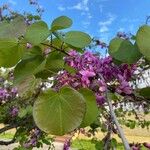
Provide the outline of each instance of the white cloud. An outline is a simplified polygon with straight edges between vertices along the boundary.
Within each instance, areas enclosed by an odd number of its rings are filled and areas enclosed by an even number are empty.
[[[105,21],[100,21],[99,24],[101,26],[107,26],[112,24],[112,23],[116,18],[116,16],[111,14],[109,14],[108,17],[109,18]]]
[[[110,31],[109,30],[107,26],[102,26],[100,29],[100,31],[101,33],[106,32]]]
[[[18,3],[16,1],[12,0],[8,0],[8,4],[9,3],[12,5],[16,5]]]
[[[89,0],[82,0],[82,1],[74,5],[75,6],[68,7],[68,9],[74,9],[82,11],[89,11],[89,9],[88,4]]]
[[[62,6],[58,6],[57,9],[60,11],[65,11],[66,9],[66,8]]]
[[[100,31],[101,33],[104,32],[108,32],[109,30],[109,28],[108,28],[113,22],[116,18],[116,16],[111,14],[110,12],[108,15],[108,19],[104,21],[100,21],[98,24],[100,27],[99,33]]]

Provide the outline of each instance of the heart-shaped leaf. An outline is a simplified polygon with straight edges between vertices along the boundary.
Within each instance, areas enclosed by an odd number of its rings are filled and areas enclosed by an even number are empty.
[[[0,67],[5,67],[7,68],[15,66],[19,61],[22,57],[24,52],[23,47],[24,46],[19,45],[17,41],[18,40],[12,39],[0,39]]]
[[[49,133],[55,135],[63,135],[67,133],[68,132],[72,131],[78,127],[79,127],[82,122],[84,115],[85,115],[86,107],[85,101],[83,97],[80,93],[73,89],[69,87],[64,87],[58,92],[56,92],[51,89],[48,90],[43,92],[38,98],[35,103],[33,109],[33,116],[36,124],[39,128],[47,133]]]
[[[65,34],[64,42],[74,47],[81,48],[83,48],[87,46],[91,43],[91,39],[89,35],[83,32],[77,31],[70,31]]]
[[[51,27],[51,29],[52,31],[64,29],[68,28],[72,25],[72,21],[69,17],[65,16],[61,16],[57,18],[52,22]]]
[[[20,17],[17,17],[12,21],[9,23],[5,21],[1,22],[0,25],[0,38],[17,38],[25,34],[27,26],[26,25],[23,17],[19,16]]]
[[[114,58],[117,60],[118,60],[125,63],[132,64],[136,62],[141,58],[141,54],[138,49],[137,45],[133,45],[130,41],[119,38],[115,38],[113,39],[112,39],[109,45],[109,54]]]
[[[136,37],[136,41],[141,53],[149,60],[150,60],[150,26],[146,25],[145,25],[141,27],[140,27],[137,33]]]
[[[25,39],[28,40],[26,41],[34,45],[38,45],[42,42],[47,39],[50,34],[50,32],[46,23],[42,21],[40,21],[35,23],[34,23],[28,27],[25,35]]]

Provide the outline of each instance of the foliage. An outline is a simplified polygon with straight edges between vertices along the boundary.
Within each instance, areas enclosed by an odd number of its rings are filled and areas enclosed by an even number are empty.
[[[43,142],[51,147],[51,143],[47,138],[47,134],[59,135],[63,135],[74,131],[82,127],[91,126],[93,135],[98,126],[103,132],[107,132],[107,135],[100,144],[108,149],[117,145],[116,140],[111,138],[112,132],[119,135],[124,142],[124,138],[120,132],[122,132],[119,128],[116,117],[117,116],[120,123],[132,129],[139,125],[149,128],[149,121],[140,119],[137,114],[138,108],[142,108],[142,112],[149,113],[150,104],[149,93],[149,88],[143,89],[136,89],[134,84],[144,70],[149,69],[149,63],[150,53],[146,51],[150,50],[149,41],[149,26],[143,26],[139,29],[135,38],[127,38],[127,36],[119,34],[110,43],[108,47],[110,56],[104,57],[89,51],[83,51],[90,46],[92,41],[103,47],[108,48],[105,44],[91,39],[89,35],[80,31],[74,31],[60,32],[59,30],[69,28],[72,24],[72,20],[66,16],[61,16],[55,19],[50,26],[38,18],[28,15],[21,16],[16,14],[13,18],[7,17],[0,23],[0,66],[4,67],[1,72],[0,105],[0,122],[6,125],[4,128],[0,129],[0,133],[4,132],[12,128],[16,128],[16,132],[13,139],[7,142],[0,140],[0,144],[10,144],[14,142],[19,142],[21,146],[15,149],[27,148],[31,149],[34,147],[42,147]],[[127,120],[124,115],[129,112],[135,115],[137,120]],[[130,145],[123,143],[125,148]],[[20,25],[21,29],[17,30]],[[136,144],[132,146],[138,147]],[[35,4],[33,1],[31,4]]]

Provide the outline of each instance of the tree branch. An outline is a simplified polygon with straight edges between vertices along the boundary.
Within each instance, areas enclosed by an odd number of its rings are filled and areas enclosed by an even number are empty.
[[[110,101],[107,95],[107,94],[106,92],[106,97],[108,105],[110,110],[110,115],[111,113],[112,120],[116,126],[119,134],[121,138],[124,145],[125,150],[130,150],[130,147],[128,142],[125,136],[121,127],[120,126],[116,116],[114,112],[113,107],[111,101],[111,99]]]
[[[43,43],[40,44],[47,46],[51,48],[53,48],[58,51],[63,53],[68,56],[69,54],[63,50],[60,49],[52,45],[47,44]]]
[[[16,139],[14,137],[12,140],[8,141],[0,141],[0,145],[6,145],[6,146],[11,144],[14,143],[15,143]]]
[[[9,125],[4,127],[0,129],[0,134],[8,130],[18,127],[20,125],[16,125],[12,124],[14,125]]]
[[[131,150],[128,142],[121,127],[120,126],[119,122],[118,122],[117,118],[113,109],[113,106],[111,101],[108,97],[108,90],[106,90],[105,95],[106,100],[108,104],[111,116],[113,122],[116,126],[121,139],[124,145],[125,150]],[[105,80],[101,74],[101,78],[104,82]]]

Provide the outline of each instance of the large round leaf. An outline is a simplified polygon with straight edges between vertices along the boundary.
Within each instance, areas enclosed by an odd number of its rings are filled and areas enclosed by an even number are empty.
[[[48,90],[43,92],[38,98],[35,103],[33,109],[33,116],[36,124],[39,128],[47,133],[49,133],[55,135],[63,135],[67,133],[68,132],[72,131],[78,127],[79,127],[82,122],[86,110],[86,106],[85,101],[83,97],[80,93],[73,89],[69,87],[64,87],[58,92],[56,92],[51,89]]]
[[[52,31],[59,30],[63,29],[68,28],[72,25],[72,20],[66,16],[61,16],[57,18],[52,22],[51,27],[51,29]]]
[[[150,87],[147,87],[140,89],[139,94],[144,97],[150,99]]]
[[[13,39],[0,39],[0,67],[12,67],[16,65],[19,61],[21,58],[23,54],[23,48],[22,46],[18,44],[17,40]]]
[[[42,21],[40,21],[35,23],[34,23],[27,28],[27,31],[25,35],[26,40],[30,43],[34,45],[38,45],[42,42],[47,39],[50,34],[50,32],[46,23]]]
[[[83,32],[77,31],[70,31],[65,34],[64,42],[74,47],[81,48],[83,48],[87,46],[91,43],[91,39],[89,35]]]
[[[0,25],[0,38],[12,38],[16,37],[17,38],[25,34],[26,29],[26,25],[23,17],[19,16],[20,17],[16,17],[14,20],[9,23],[5,21],[1,22]]]
[[[86,102],[86,107],[87,105],[86,109],[86,113],[83,121],[81,125],[81,127],[85,127],[90,125],[95,121],[97,117],[99,112],[98,109],[96,102],[96,98],[94,94],[91,90],[84,88],[80,89],[79,91],[83,96]]]
[[[111,40],[109,47],[109,54],[114,58],[117,60],[118,60],[125,63],[131,64],[136,62],[140,59],[141,55],[141,53],[139,51],[137,46],[132,44],[130,41],[119,38],[113,38],[115,39]]]
[[[141,53],[149,60],[150,60],[150,26],[146,25],[145,25],[141,27],[140,27],[137,33],[136,37],[136,41]]]

